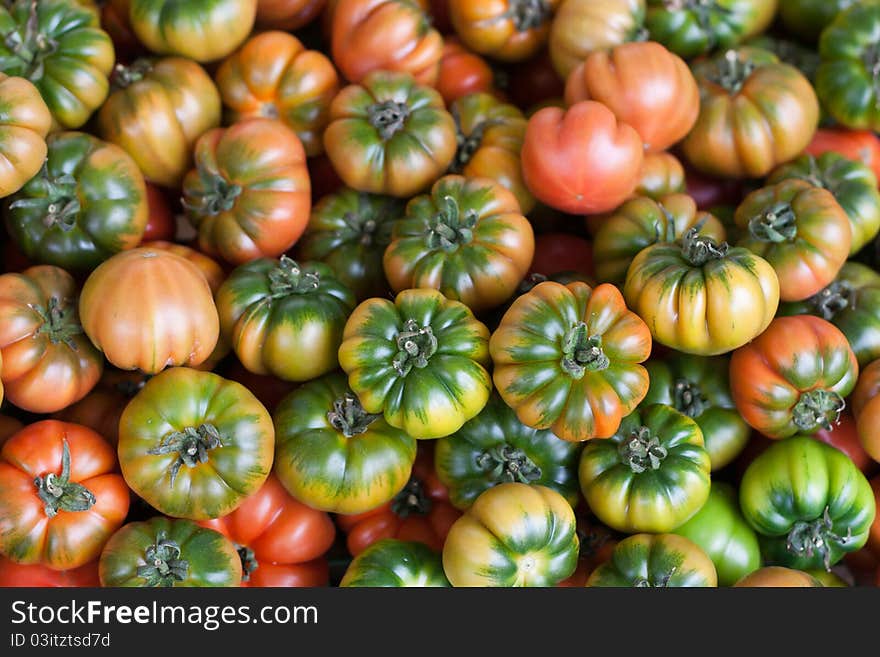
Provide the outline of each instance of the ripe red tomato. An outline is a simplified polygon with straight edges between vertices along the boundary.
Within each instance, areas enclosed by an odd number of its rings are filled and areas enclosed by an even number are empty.
[[[555,273],[572,271],[581,273],[589,277],[594,276],[592,243],[582,238],[568,233],[558,232],[539,234],[535,239],[535,251],[529,273],[536,273],[550,276]]]

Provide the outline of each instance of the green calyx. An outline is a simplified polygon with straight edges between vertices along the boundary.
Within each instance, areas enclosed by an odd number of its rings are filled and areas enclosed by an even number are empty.
[[[403,489],[392,499],[391,508],[394,513],[401,518],[405,519],[411,515],[425,515],[432,509],[432,502],[425,492],[423,484],[415,478],[411,478]]]
[[[443,199],[443,206],[440,211],[431,217],[426,235],[426,241],[429,248],[434,249],[440,249],[448,253],[456,251],[460,246],[472,243],[474,236],[473,231],[478,221],[478,213],[471,208],[462,214],[457,199],[447,194]]]
[[[725,242],[718,244],[713,238],[706,236],[701,236],[697,227],[692,227],[685,234],[682,239],[682,255],[687,262],[694,266],[701,266],[712,260],[725,258],[730,246]]]
[[[47,306],[32,306],[33,310],[41,317],[42,322],[35,335],[46,335],[53,344],[64,342],[72,350],[78,350],[73,338],[83,333],[83,329],[77,318],[75,305],[69,303],[62,306],[62,302],[55,296],[49,298]]]
[[[269,286],[272,299],[285,297],[294,294],[306,294],[318,290],[320,286],[320,276],[313,272],[304,272],[296,261],[284,255],[280,258],[278,266],[268,272]]]
[[[140,58],[128,65],[116,64],[110,77],[111,86],[115,89],[124,89],[141,80],[153,69],[153,62],[146,58]]]
[[[517,31],[524,32],[541,26],[551,19],[552,14],[550,4],[545,0],[510,0],[508,9],[504,16],[512,19]]]
[[[629,466],[633,473],[640,474],[650,470],[656,470],[660,468],[663,461],[669,453],[662,445],[658,437],[652,435],[648,427],[642,426],[632,432],[629,437],[619,444],[618,451],[622,462]]]
[[[45,71],[45,59],[54,54],[58,49],[58,42],[40,30],[38,14],[39,0],[30,0],[28,19],[23,25],[6,33],[3,37],[3,45],[9,51],[8,55],[0,57],[0,69],[11,75],[19,75],[35,82],[43,78]]]
[[[738,51],[732,49],[725,52],[723,56],[715,61],[715,67],[707,77],[713,82],[724,88],[731,96],[739,93],[745,83],[755,70],[755,63],[748,59],[743,59]],[[712,29],[706,30],[711,35]]]
[[[754,239],[766,242],[778,243],[795,240],[797,233],[797,218],[790,204],[786,202],[780,202],[769,207],[750,219],[748,226],[749,233]]]
[[[175,431],[165,436],[157,447],[150,449],[147,453],[151,455],[161,455],[176,454],[177,458],[172,465],[170,473],[170,485],[172,489],[178,474],[182,466],[193,467],[201,463],[206,463],[209,458],[209,451],[223,446],[222,438],[216,427],[208,423],[204,423],[197,427],[187,427],[181,431]]]
[[[676,569],[677,568],[673,567],[659,579],[656,584],[643,577],[637,578],[632,585],[635,588],[666,588],[669,586],[669,582],[675,573]]]
[[[379,418],[382,414],[370,414],[365,411],[355,394],[347,392],[334,401],[332,409],[327,414],[328,421],[333,428],[340,432],[347,438],[365,433],[372,422]]]
[[[144,553],[145,565],[137,567],[137,575],[145,580],[144,586],[153,587],[169,587],[174,586],[175,582],[186,580],[189,568],[188,561],[180,558],[181,552],[179,544],[167,538],[166,532],[160,532],[156,538],[156,542],[147,547]]]
[[[792,420],[800,431],[808,433],[814,432],[820,428],[831,430],[833,425],[839,422],[840,415],[845,407],[845,400],[836,392],[822,389],[818,389],[802,393],[798,401],[792,409]]]
[[[704,396],[700,387],[697,383],[683,379],[679,379],[675,381],[672,392],[674,408],[679,411],[692,418],[700,416],[709,407],[709,402]]]
[[[829,512],[829,508],[826,506],[822,517],[813,521],[797,521],[787,536],[786,549],[795,556],[811,558],[815,555],[820,555],[826,572],[831,570],[831,551],[833,546],[844,546],[852,539],[852,530],[848,526],[846,536],[841,536],[833,531],[833,524]]]
[[[437,351],[438,342],[430,326],[420,327],[414,319],[408,319],[404,324],[403,330],[397,335],[396,342],[398,351],[391,363],[399,376],[405,377],[413,367],[420,368],[426,367],[432,355]]]
[[[560,364],[563,370],[574,379],[581,379],[587,371],[600,371],[606,369],[610,366],[610,360],[602,348],[602,335],[589,336],[587,326],[583,321],[572,327],[562,338],[562,349],[563,357]]]
[[[407,104],[389,100],[371,105],[367,108],[368,121],[377,131],[381,139],[386,141],[390,139],[398,132],[403,129],[410,113],[410,109]]]
[[[825,288],[808,299],[807,303],[814,314],[830,322],[838,313],[855,305],[855,290],[850,283],[843,281],[834,281]]]
[[[197,217],[215,216],[223,212],[227,212],[233,209],[243,190],[240,185],[230,182],[222,175],[199,168],[199,178],[201,182],[201,191],[188,193],[184,197],[182,202],[185,209]]]
[[[236,545],[236,550],[241,561],[242,569],[242,581],[246,582],[250,580],[250,575],[260,566],[252,549],[246,546]]]
[[[78,195],[78,183],[72,174],[65,174],[53,178],[48,171],[48,164],[44,163],[40,172],[32,183],[36,185],[39,195],[31,197],[18,199],[10,204],[9,210],[22,209],[31,212],[38,212],[42,214],[42,221],[47,229],[57,227],[64,231],[70,231],[76,226],[81,207]]]
[[[503,125],[503,121],[499,119],[488,119],[480,122],[471,130],[470,134],[465,135],[461,122],[460,114],[457,107],[453,107],[451,112],[456,125],[457,141],[457,150],[449,170],[454,173],[461,173],[477,151],[482,143],[486,131],[490,128],[497,125]]]
[[[67,439],[62,439],[62,470],[60,474],[51,473],[35,478],[34,483],[37,490],[37,494],[44,506],[44,512],[48,518],[54,518],[59,511],[76,512],[87,511],[93,507],[96,502],[96,498],[94,494],[81,484],[69,481],[70,475],[70,453]]]
[[[479,454],[476,458],[476,465],[482,470],[486,471],[490,478],[496,481],[507,482],[517,482],[529,484],[540,479],[542,475],[540,467],[535,464],[524,451],[506,443],[494,446]]]

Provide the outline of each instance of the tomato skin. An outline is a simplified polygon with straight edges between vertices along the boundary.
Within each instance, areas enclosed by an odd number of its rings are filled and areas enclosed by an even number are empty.
[[[145,242],[174,240],[176,232],[176,220],[169,201],[162,189],[152,183],[146,183],[146,196],[148,208],[148,218],[141,241]]]
[[[782,63],[770,51],[745,46],[695,63],[692,69],[700,90],[700,112],[696,123],[682,144],[682,151],[688,162],[701,172],[718,177],[739,178],[753,178],[765,176],[777,166],[798,156],[809,143],[817,127],[819,118],[819,103],[812,86],[805,76],[792,66]],[[785,107],[784,119],[778,109]]]
[[[22,422],[17,419],[7,415],[0,415],[0,447],[10,437],[23,428]]]
[[[433,89],[417,84],[411,75],[377,71],[364,78],[363,85],[346,86],[334,99],[330,107],[330,121],[323,137],[326,152],[336,171],[345,184],[359,191],[409,198],[425,189],[444,173],[452,162],[456,151],[455,122],[445,108],[442,97]],[[414,140],[420,144],[419,152],[413,149]]]
[[[866,545],[869,550],[876,558],[880,559],[880,513],[879,511],[870,527],[868,541]],[[880,476],[874,476],[870,481],[871,488],[874,496],[875,507],[880,511]]]
[[[566,271],[575,271],[588,276],[594,276],[593,253],[593,246],[589,241],[569,233],[555,232],[535,235],[535,251],[529,273],[537,273],[547,276]]]
[[[754,460],[744,473],[740,486],[740,503],[743,515],[759,536],[765,563],[803,569],[824,567],[827,571],[847,553],[860,549],[866,543],[876,511],[873,493],[869,482],[848,457],[836,449],[806,436],[797,436],[776,442]]]
[[[0,588],[15,587],[62,587],[66,588],[75,587],[83,587],[96,588],[100,586],[97,560],[76,568],[68,570],[55,570],[40,564],[20,564],[5,558],[0,557]]]
[[[528,116],[547,104],[556,104],[563,107],[564,81],[554,70],[549,54],[544,50],[537,56],[527,61],[506,67],[496,68],[496,83],[502,90],[512,103],[518,107]]]
[[[308,156],[316,156],[323,152],[322,134],[328,120],[329,104],[340,88],[338,76],[332,62],[321,52],[307,49],[296,37],[285,32],[271,31],[255,35],[222,63],[216,74],[216,83],[226,110],[226,123],[231,124],[247,118],[276,118],[296,132]]]
[[[97,432],[115,447],[118,443],[119,420],[126,405],[147,380],[147,376],[134,372],[125,372],[122,377],[118,377],[117,372],[107,369],[96,387],[80,401],[66,407],[53,415],[53,419],[85,426]]]
[[[393,225],[391,241],[384,253],[383,264],[387,279],[396,293],[411,288],[437,288],[445,297],[462,302],[476,313],[497,307],[511,296],[528,271],[534,251],[534,238],[532,226],[522,213],[515,196],[502,185],[489,179],[473,178],[448,174],[434,184],[429,195],[419,195],[407,203],[405,216]]]
[[[49,265],[41,265],[26,269],[20,274],[12,273],[0,275],[0,354],[2,358],[2,381],[7,399],[21,409],[36,413],[55,412],[80,400],[96,385],[102,374],[104,359],[84,334],[77,311],[78,289],[74,280],[65,270]]]
[[[858,436],[862,447],[873,460],[880,462],[880,407],[880,360],[875,360],[868,364],[861,373],[851,399],[852,408],[856,421]]]
[[[444,570],[451,584],[457,587],[490,586],[522,587],[529,586],[553,586],[570,576],[577,566],[579,540],[576,533],[576,520],[573,510],[563,496],[548,487],[508,481],[483,492],[468,510],[452,527],[443,546],[442,555]]]
[[[290,497],[276,477],[270,476],[259,490],[248,497],[236,510],[220,518],[200,521],[199,525],[217,531],[232,541],[242,556],[242,586],[258,587],[277,586],[289,586],[299,578],[309,578],[309,571],[318,575],[320,565],[316,564],[304,572],[301,567],[322,557],[332,544],[335,537],[335,526],[327,514],[313,509]],[[326,578],[323,583],[314,585],[327,585]]]
[[[689,539],[702,548],[712,560],[716,568],[719,586],[731,586],[743,577],[756,570],[762,565],[759,543],[755,532],[748,524],[740,511],[736,492],[732,486],[723,482],[713,482],[708,499],[701,509],[688,521],[676,529],[674,533]]]
[[[117,254],[100,265],[87,278],[80,296],[79,311],[84,331],[95,346],[102,351],[110,363],[123,370],[138,369],[146,373],[157,373],[172,365],[199,365],[211,356],[219,337],[219,320],[211,291],[207,281],[197,265],[165,249],[136,248]],[[132,299],[131,290],[149,290],[151,294]],[[110,316],[105,311],[108,306],[115,309]],[[135,341],[131,335],[140,336]]]
[[[216,530],[202,527],[190,520],[173,519],[159,516],[146,521],[129,523],[117,531],[107,543],[101,555],[99,563],[99,575],[102,587],[237,587],[241,585],[242,573],[241,560],[232,542]],[[150,566],[148,559],[157,554],[166,565],[175,560],[183,560],[186,566],[163,577],[157,572],[151,573],[151,578],[139,572],[140,568]],[[153,552],[159,543],[169,541],[173,544],[168,549]]]
[[[640,533],[625,538],[615,547],[610,560],[600,566],[591,574],[586,583],[588,587],[715,587],[719,584],[715,568],[711,559],[696,543],[682,536],[667,533],[653,534]]]
[[[435,86],[443,98],[446,104],[450,105],[455,101],[470,94],[482,92],[489,93],[493,92],[494,74],[490,66],[483,58],[467,49],[453,36],[444,40],[444,45],[439,67],[438,78]]]
[[[128,67],[117,68],[114,74],[114,85],[119,88],[111,93],[97,115],[97,127],[102,138],[123,148],[136,162],[147,180],[163,187],[177,188],[192,164],[192,153],[195,142],[205,132],[220,125],[221,113],[221,101],[216,86],[202,67],[194,61],[177,57],[166,57],[158,60],[139,60]]]
[[[444,572],[440,554],[423,544],[418,542],[387,538],[375,543],[351,561],[340,583],[340,587],[447,587],[451,586]]]
[[[230,54],[246,39],[253,29],[258,0],[188,0],[184,3],[167,0],[131,0],[129,19],[134,33],[148,49],[157,54],[182,56],[200,62],[216,61]]]
[[[772,439],[786,438],[797,433],[811,434],[821,427],[836,421],[843,407],[843,401],[854,388],[859,372],[858,363],[843,333],[826,320],[808,315],[776,318],[763,333],[750,343],[733,352],[730,365],[730,383],[732,397],[743,419],[764,435]]]
[[[534,3],[529,6],[535,10],[526,18],[518,18],[515,0],[502,0],[498,2],[490,2],[467,0],[448,0],[449,17],[459,39],[473,51],[499,61],[508,62],[519,62],[528,59],[544,47],[548,39],[552,17],[562,0],[545,0],[536,8]]]
[[[695,200],[699,209],[706,210],[719,205],[737,205],[743,197],[743,181],[733,179],[712,177],[701,173],[690,167],[685,167],[685,192]]]
[[[140,248],[153,249],[172,253],[181,257],[195,265],[203,275],[212,293],[216,294],[221,285],[227,278],[226,272],[216,261],[199,251],[183,244],[161,240],[141,243]]]
[[[57,0],[48,0],[37,3],[34,30],[28,28],[31,18],[31,2],[20,1],[0,7],[0,34],[4,34],[4,42],[0,46],[0,55],[4,62],[4,73],[10,76],[27,77],[37,88],[51,113],[54,129],[77,129],[84,125],[92,114],[106,99],[109,87],[108,77],[114,65],[114,48],[110,37],[100,28],[98,14],[74,3]]]
[[[122,477],[118,474],[116,456],[113,449],[100,435],[83,426],[50,420],[43,420],[27,426],[7,440],[0,451],[0,554],[18,563],[43,565],[56,570],[67,570],[80,567],[96,559],[112,533],[121,526],[129,510],[129,494]],[[44,502],[38,492],[47,485],[47,476],[54,473],[56,485],[62,485],[66,493],[54,503]],[[91,498],[78,508],[73,504],[83,501],[83,491],[68,490],[68,482],[86,488]],[[68,449],[69,471],[63,467],[65,445]]]
[[[774,588],[787,587],[799,587],[804,588],[824,586],[820,581],[808,573],[800,570],[778,566],[766,566],[756,570],[737,581],[733,586],[738,587],[770,587]]]
[[[825,27],[832,22],[839,13],[855,3],[850,0],[795,0],[779,2],[779,17],[784,28],[791,34],[806,42],[815,43]]]
[[[654,152],[645,154],[640,175],[640,181],[635,191],[635,196],[645,196],[657,200],[666,195],[686,192],[686,176],[684,168],[678,158],[668,152]]]
[[[880,179],[880,139],[872,130],[851,130],[843,128],[819,128],[806,149],[806,153],[815,156],[819,156],[829,151],[834,151],[850,159],[857,160],[870,167],[876,176]]]
[[[852,236],[849,217],[829,191],[799,179],[788,179],[776,184],[761,188],[749,194],[737,208],[734,219],[744,236],[737,244],[768,260],[778,274],[781,301],[799,301],[814,295],[834,280],[849,255]]]
[[[276,435],[274,472],[292,496],[316,509],[343,514],[367,513],[388,502],[403,489],[410,477],[416,455],[416,440],[399,429],[393,428],[380,416],[366,414],[349,388],[343,374],[335,372],[307,383],[283,399],[273,414]]]
[[[582,101],[565,110],[555,107],[547,107],[536,112],[528,121],[521,157],[525,183],[537,199],[556,209],[573,214],[586,214],[610,211],[624,201],[636,189],[643,160],[643,145],[637,132],[630,126],[617,120],[613,113],[602,104],[594,101]]]
[[[201,520],[216,518],[232,512],[251,494],[259,490],[269,475],[274,457],[274,429],[270,415],[254,395],[239,384],[212,373],[176,366],[151,378],[127,405],[120,419],[118,451],[122,473],[130,488],[152,506],[166,515]],[[188,428],[195,430],[208,426],[220,436],[219,445],[209,441],[210,434],[184,434]],[[186,452],[193,444],[207,455],[204,461],[185,461]]]
[[[589,54],[582,64],[573,70],[566,80],[565,99],[569,106],[584,100],[596,100],[608,106],[619,120],[633,127],[639,133],[647,152],[661,152],[685,137],[696,122],[700,107],[699,92],[696,82],[685,61],[657,42],[635,42],[616,46],[609,51],[602,50]]]
[[[351,82],[359,83],[370,73],[379,70],[412,74],[418,84],[434,85],[437,80],[444,39],[431,25],[427,11],[417,3],[409,0],[338,0],[332,15],[332,33],[331,46],[333,61],[344,77]]]
[[[38,89],[27,79],[0,73],[0,154],[8,164],[0,175],[0,198],[14,194],[39,172],[45,160],[47,153],[46,137],[52,125],[52,116]]]
[[[326,4],[326,0],[257,0],[256,23],[258,27],[276,30],[294,31],[311,23],[322,11]]]
[[[821,427],[812,437],[834,447],[848,456],[860,471],[868,475],[877,468],[877,464],[861,445],[857,424],[851,412],[843,412],[839,420],[830,431]]]
[[[100,22],[102,27],[112,39],[118,63],[127,63],[144,54],[144,48],[133,31],[129,18],[130,0],[107,0],[100,5]]]

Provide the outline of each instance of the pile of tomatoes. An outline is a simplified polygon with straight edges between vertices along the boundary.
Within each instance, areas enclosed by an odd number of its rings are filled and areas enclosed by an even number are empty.
[[[880,191],[880,1],[820,0],[7,0],[0,4],[0,185],[3,261],[0,284],[0,586],[847,586],[880,582]]]

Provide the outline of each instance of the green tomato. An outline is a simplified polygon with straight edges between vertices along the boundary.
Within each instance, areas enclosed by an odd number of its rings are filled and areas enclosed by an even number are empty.
[[[409,541],[387,538],[374,543],[354,558],[347,569],[340,583],[340,587],[447,587],[451,586],[443,570],[441,555],[420,542]]]
[[[712,561],[697,544],[681,536],[673,534],[636,534],[621,541],[615,548],[609,561],[601,565],[591,574],[586,583],[587,587],[717,587],[717,575]]]
[[[779,4],[779,14],[783,27],[794,36],[805,42],[815,43],[819,38],[821,33],[836,17],[840,12],[859,2],[859,0],[782,0]]]

